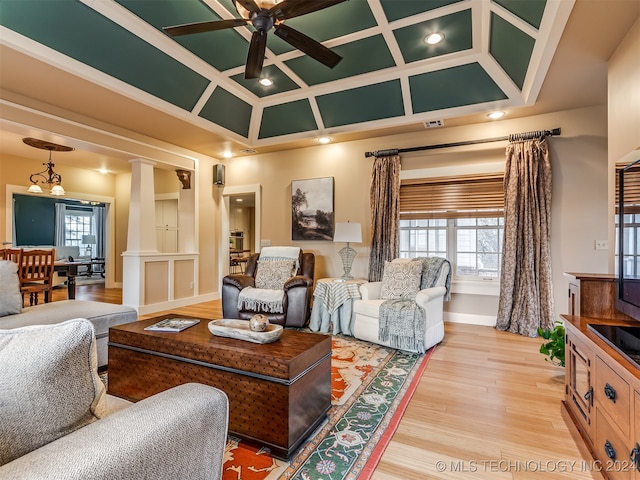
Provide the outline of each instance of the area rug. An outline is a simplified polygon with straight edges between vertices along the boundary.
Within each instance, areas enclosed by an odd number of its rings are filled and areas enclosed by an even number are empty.
[[[429,359],[435,347],[423,355],[411,354],[357,340],[352,337],[332,336],[332,405],[325,420],[291,458],[287,462],[271,457],[268,449],[255,447],[229,435],[225,451],[225,461],[223,469],[223,480],[336,480],[369,479],[395,431],[427,365]],[[106,385],[108,377],[106,370],[99,375]]]
[[[351,337],[333,336],[332,341],[332,406],[328,413],[328,418],[287,462],[271,457],[267,448],[256,448],[230,436],[227,443],[223,471],[223,480],[328,480],[369,479],[393,434],[428,362],[433,349],[422,355],[406,353],[360,341]]]

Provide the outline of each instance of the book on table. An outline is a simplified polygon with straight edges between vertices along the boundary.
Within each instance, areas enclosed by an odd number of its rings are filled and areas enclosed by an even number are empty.
[[[144,329],[150,331],[169,332],[179,332],[199,323],[201,321],[197,319],[169,318],[167,318],[153,324]]]

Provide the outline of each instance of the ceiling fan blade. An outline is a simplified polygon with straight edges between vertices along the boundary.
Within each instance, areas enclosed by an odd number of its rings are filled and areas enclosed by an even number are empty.
[[[229,20],[209,21],[165,27],[162,29],[171,36],[176,36],[213,31],[232,28],[245,25],[249,22],[244,19],[233,19]]]
[[[267,41],[267,32],[264,30],[257,30],[253,32],[248,54],[244,79],[250,79],[259,78],[262,70]]]
[[[233,0],[233,2],[236,6],[236,10],[240,13],[237,8],[238,4],[250,12],[250,14],[258,13],[261,9],[256,3],[254,0]]]
[[[322,63],[330,68],[334,67],[341,61],[342,57],[315,40],[284,24],[275,25],[275,34],[282,39],[309,56]]]
[[[348,0],[284,0],[284,1],[274,6],[270,9],[277,20],[282,20],[299,16],[317,11],[343,2]]]

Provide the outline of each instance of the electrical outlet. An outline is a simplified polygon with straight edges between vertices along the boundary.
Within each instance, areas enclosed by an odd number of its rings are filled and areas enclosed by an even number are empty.
[[[193,289],[194,287],[194,282],[190,282],[189,287],[189,289]]]
[[[267,247],[271,246],[271,241],[269,240],[261,240],[260,242],[260,246],[263,247]]]
[[[606,240],[595,240],[595,249],[598,250],[607,250],[608,248],[608,241]]]

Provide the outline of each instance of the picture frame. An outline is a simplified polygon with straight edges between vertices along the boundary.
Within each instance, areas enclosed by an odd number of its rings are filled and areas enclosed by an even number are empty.
[[[310,179],[296,180],[291,181],[292,213],[292,240],[315,241],[332,241],[334,229],[334,177],[322,177]]]

